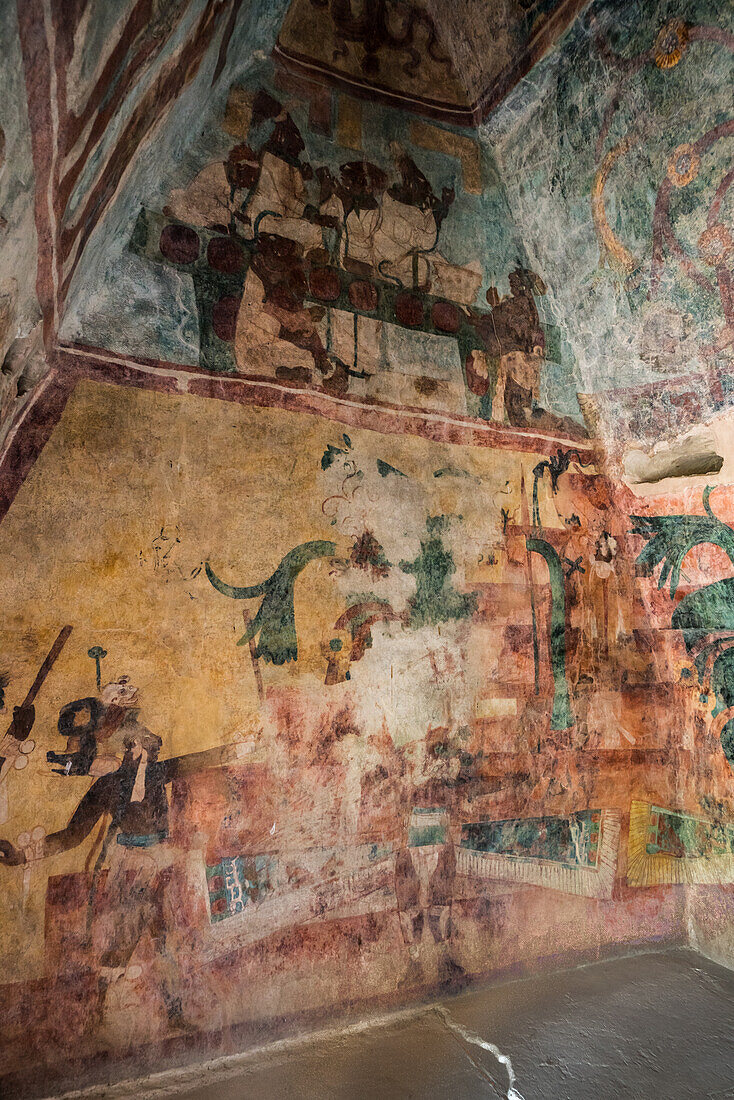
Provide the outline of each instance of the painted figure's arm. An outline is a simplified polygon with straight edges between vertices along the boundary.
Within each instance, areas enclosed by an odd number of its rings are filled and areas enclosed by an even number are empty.
[[[92,785],[79,804],[66,827],[54,833],[48,835],[32,858],[44,858],[75,847],[88,836],[95,824],[105,812],[112,809],[114,790],[107,777],[103,777]],[[14,866],[26,863],[28,859],[26,851],[17,849],[9,841],[0,841],[0,864]]]
[[[208,768],[227,765],[236,762],[248,753],[249,747],[242,743],[235,743],[225,746],[221,746],[210,749],[171,758],[161,763],[165,776],[164,782],[184,777]]]

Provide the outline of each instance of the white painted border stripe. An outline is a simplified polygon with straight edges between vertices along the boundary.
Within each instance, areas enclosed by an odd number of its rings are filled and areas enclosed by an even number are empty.
[[[463,419],[429,411],[399,409],[395,406],[371,404],[338,397],[311,389],[288,386],[266,379],[243,378],[235,374],[202,372],[194,366],[180,365],[183,369],[178,369],[174,366],[144,364],[133,357],[120,356],[113,353],[102,354],[97,350],[85,350],[84,346],[59,343],[56,350],[61,353],[112,365],[124,365],[155,376],[176,378],[180,387],[184,380],[197,379],[253,387],[291,395],[302,396],[336,405],[374,413],[432,423],[441,423],[487,434],[527,440],[538,443],[562,444],[593,456],[595,447],[592,442],[573,440],[569,438],[525,431],[476,419],[467,418]],[[501,449],[512,450],[511,445]]]

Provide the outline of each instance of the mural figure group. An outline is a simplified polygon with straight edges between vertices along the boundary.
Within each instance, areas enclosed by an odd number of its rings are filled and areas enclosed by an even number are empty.
[[[452,409],[518,427],[535,427],[584,435],[578,423],[544,410],[540,404],[540,376],[547,342],[534,298],[547,292],[543,280],[521,262],[508,272],[510,292],[502,299],[493,285],[486,292],[487,309],[475,304],[482,278],[477,255],[462,265],[449,261],[441,250],[442,230],[462,206],[456,184],[435,188],[406,147],[392,140],[384,167],[370,160],[348,160],[335,167],[306,160],[306,144],[290,112],[268,91],[262,88],[252,94],[248,140],[233,147],[226,161],[207,165],[188,189],[174,192],[162,215],[142,211],[131,242],[133,250],[151,260],[169,264],[193,277],[199,316],[202,366],[214,371],[240,371],[316,388],[337,397],[349,392],[389,402],[438,408],[447,401]],[[422,374],[402,377],[388,350],[397,332],[398,346],[411,353],[413,335],[439,337],[454,344],[460,363],[456,369],[431,361],[440,343],[415,345],[429,359]]]
[[[99,696],[76,700],[61,708],[58,732],[68,740],[66,753],[48,752],[49,762],[64,765],[54,770],[60,774],[97,776],[65,826],[37,842],[30,837],[22,849],[0,839],[0,862],[6,866],[25,866],[78,847],[102,823],[94,846],[99,848],[89,890],[86,923],[90,952],[97,974],[96,997],[88,1007],[87,1027],[93,1030],[102,1022],[108,987],[123,976],[144,934],[154,945],[159,987],[170,1026],[175,1029],[190,1027],[182,1012],[176,948],[169,944],[176,936],[181,899],[186,890],[176,849],[169,841],[167,785],[197,771],[237,760],[242,747],[237,744],[159,761],[162,740],[139,721],[139,690],[126,676],[106,685]],[[101,886],[103,866],[108,866]]]

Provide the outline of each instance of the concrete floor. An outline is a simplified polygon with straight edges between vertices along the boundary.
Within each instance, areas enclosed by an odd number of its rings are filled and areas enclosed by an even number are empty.
[[[717,1100],[734,1097],[734,974],[685,949],[625,958],[467,993],[372,1026],[363,1026],[215,1064],[197,1067],[176,1078],[162,1075],[150,1091],[138,1086],[130,1089],[130,1097],[177,1096],[187,1100],[296,1100],[480,1100],[502,1096],[514,1100]]]

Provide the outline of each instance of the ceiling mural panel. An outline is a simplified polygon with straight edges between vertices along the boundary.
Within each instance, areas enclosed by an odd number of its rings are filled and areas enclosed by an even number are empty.
[[[248,80],[232,85],[226,105],[201,143],[198,169],[141,202],[140,191],[122,196],[125,221],[94,296],[75,297],[63,331],[83,333],[85,342],[127,353],[192,363],[207,371],[245,376],[391,408],[426,410],[578,438],[585,433],[574,389],[573,366],[560,328],[542,307],[546,287],[541,273],[531,269],[490,156],[472,136],[381,106],[361,113],[358,99],[330,92],[325,107],[316,89],[299,87],[296,97],[290,75],[266,62]],[[153,301],[160,319],[158,337],[148,329],[143,341],[139,322],[150,315]]]
[[[449,6],[425,0],[416,3],[401,0],[292,0],[275,45],[275,57],[296,73],[330,83],[356,94],[384,100],[447,121],[471,126],[498,103],[567,26],[582,5],[568,0],[502,0],[488,7],[482,0],[461,0]],[[472,36],[464,34],[467,27],[472,27]]]
[[[718,416],[733,403],[730,376],[733,359],[732,248],[734,123],[731,90],[734,79],[734,21],[731,8],[706,0],[683,0],[679,3],[609,3],[592,5],[558,48],[507,101],[487,125],[485,138],[493,143],[513,214],[523,229],[527,250],[544,272],[578,364],[578,388],[614,454],[622,444],[649,445]]]

